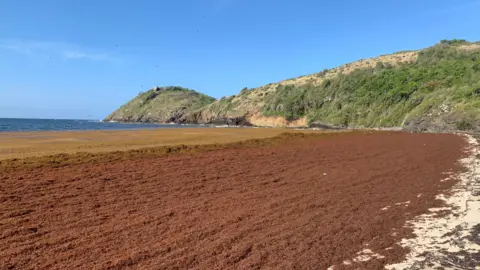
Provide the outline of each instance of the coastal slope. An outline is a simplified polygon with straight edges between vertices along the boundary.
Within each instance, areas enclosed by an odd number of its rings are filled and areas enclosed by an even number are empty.
[[[480,116],[477,112],[480,108],[480,44],[459,40],[444,40],[439,43],[423,50],[402,52],[359,61],[321,72],[275,83],[252,89],[244,89],[237,95],[224,98],[185,116],[188,121],[207,122],[214,118],[229,117],[245,117],[251,124],[259,126],[332,126],[352,128],[397,127],[412,131],[425,131],[480,130]]]
[[[191,112],[199,109],[215,101],[214,98],[183,87],[172,86],[168,87],[156,87],[140,94],[130,101],[108,116],[104,121],[131,122],[156,123],[166,123],[175,122],[184,115]]]
[[[421,50],[400,52],[368,59],[364,59],[335,68],[251,89],[245,88],[238,94],[213,101],[169,119],[179,123],[219,123],[279,127],[316,127],[373,128],[379,127],[390,128],[401,128],[412,131],[451,131],[455,130],[480,131],[480,60],[480,43],[456,40],[443,40],[436,45]],[[138,121],[133,116],[129,121]],[[146,107],[144,112],[152,113]]]

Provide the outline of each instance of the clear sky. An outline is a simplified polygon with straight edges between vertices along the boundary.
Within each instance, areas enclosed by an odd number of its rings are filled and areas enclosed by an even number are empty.
[[[156,85],[178,85],[194,89],[217,98],[237,93],[244,87],[253,87],[319,71],[363,58],[409,49],[418,49],[432,45],[443,39],[463,38],[472,41],[480,40],[480,0],[327,0],[152,0],[0,0],[0,117],[100,119],[139,93]]]

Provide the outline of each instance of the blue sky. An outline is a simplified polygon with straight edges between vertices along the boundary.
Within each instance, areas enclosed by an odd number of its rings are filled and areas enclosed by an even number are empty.
[[[0,117],[12,117],[100,119],[139,93],[156,85],[180,85],[217,97],[235,94],[244,87],[253,87],[319,71],[360,59],[402,50],[423,48],[434,44],[442,39],[461,38],[473,41],[480,40],[480,1],[472,0],[366,0],[362,1],[348,0],[327,1],[309,0],[178,0],[174,1],[86,0],[1,0],[0,8]]]

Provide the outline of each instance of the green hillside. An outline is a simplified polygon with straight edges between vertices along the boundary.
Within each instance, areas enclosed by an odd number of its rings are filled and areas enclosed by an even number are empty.
[[[416,51],[407,51],[361,60],[317,73],[286,80],[251,89],[244,88],[237,95],[226,97],[216,101],[212,98],[192,91],[177,87],[154,89],[140,95],[107,118],[107,120],[143,122],[216,123],[223,121],[227,123],[248,123],[259,126],[311,126],[316,124],[355,128],[394,127],[415,131],[480,130],[480,42],[473,43],[462,40],[444,40],[429,48]]]
[[[136,97],[121,107],[106,118],[105,121],[134,122],[168,123],[178,121],[176,120],[188,113],[203,107],[215,101],[215,99],[208,96],[186,88],[173,86],[169,87],[156,87],[146,92],[141,93]]]
[[[480,123],[480,50],[474,46],[467,48],[458,47],[468,44],[464,41],[449,42],[445,41],[437,45],[419,52],[417,60],[412,63],[402,63],[396,67],[380,62],[373,68],[360,68],[347,75],[340,74],[333,78],[324,80],[319,86],[309,83],[301,85],[279,85],[274,93],[267,97],[261,111],[264,116],[284,116],[288,121],[306,116],[309,122],[319,121],[333,125],[363,127],[395,127],[402,126],[409,129],[418,130],[459,129],[470,129]]]

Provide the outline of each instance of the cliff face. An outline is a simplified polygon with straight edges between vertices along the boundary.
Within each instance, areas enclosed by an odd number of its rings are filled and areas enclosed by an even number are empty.
[[[156,87],[148,91],[141,93],[133,99],[108,116],[104,121],[133,122],[165,123],[176,122],[186,114],[199,109],[215,101],[215,99],[206,95],[199,93],[195,91],[180,87]]]

